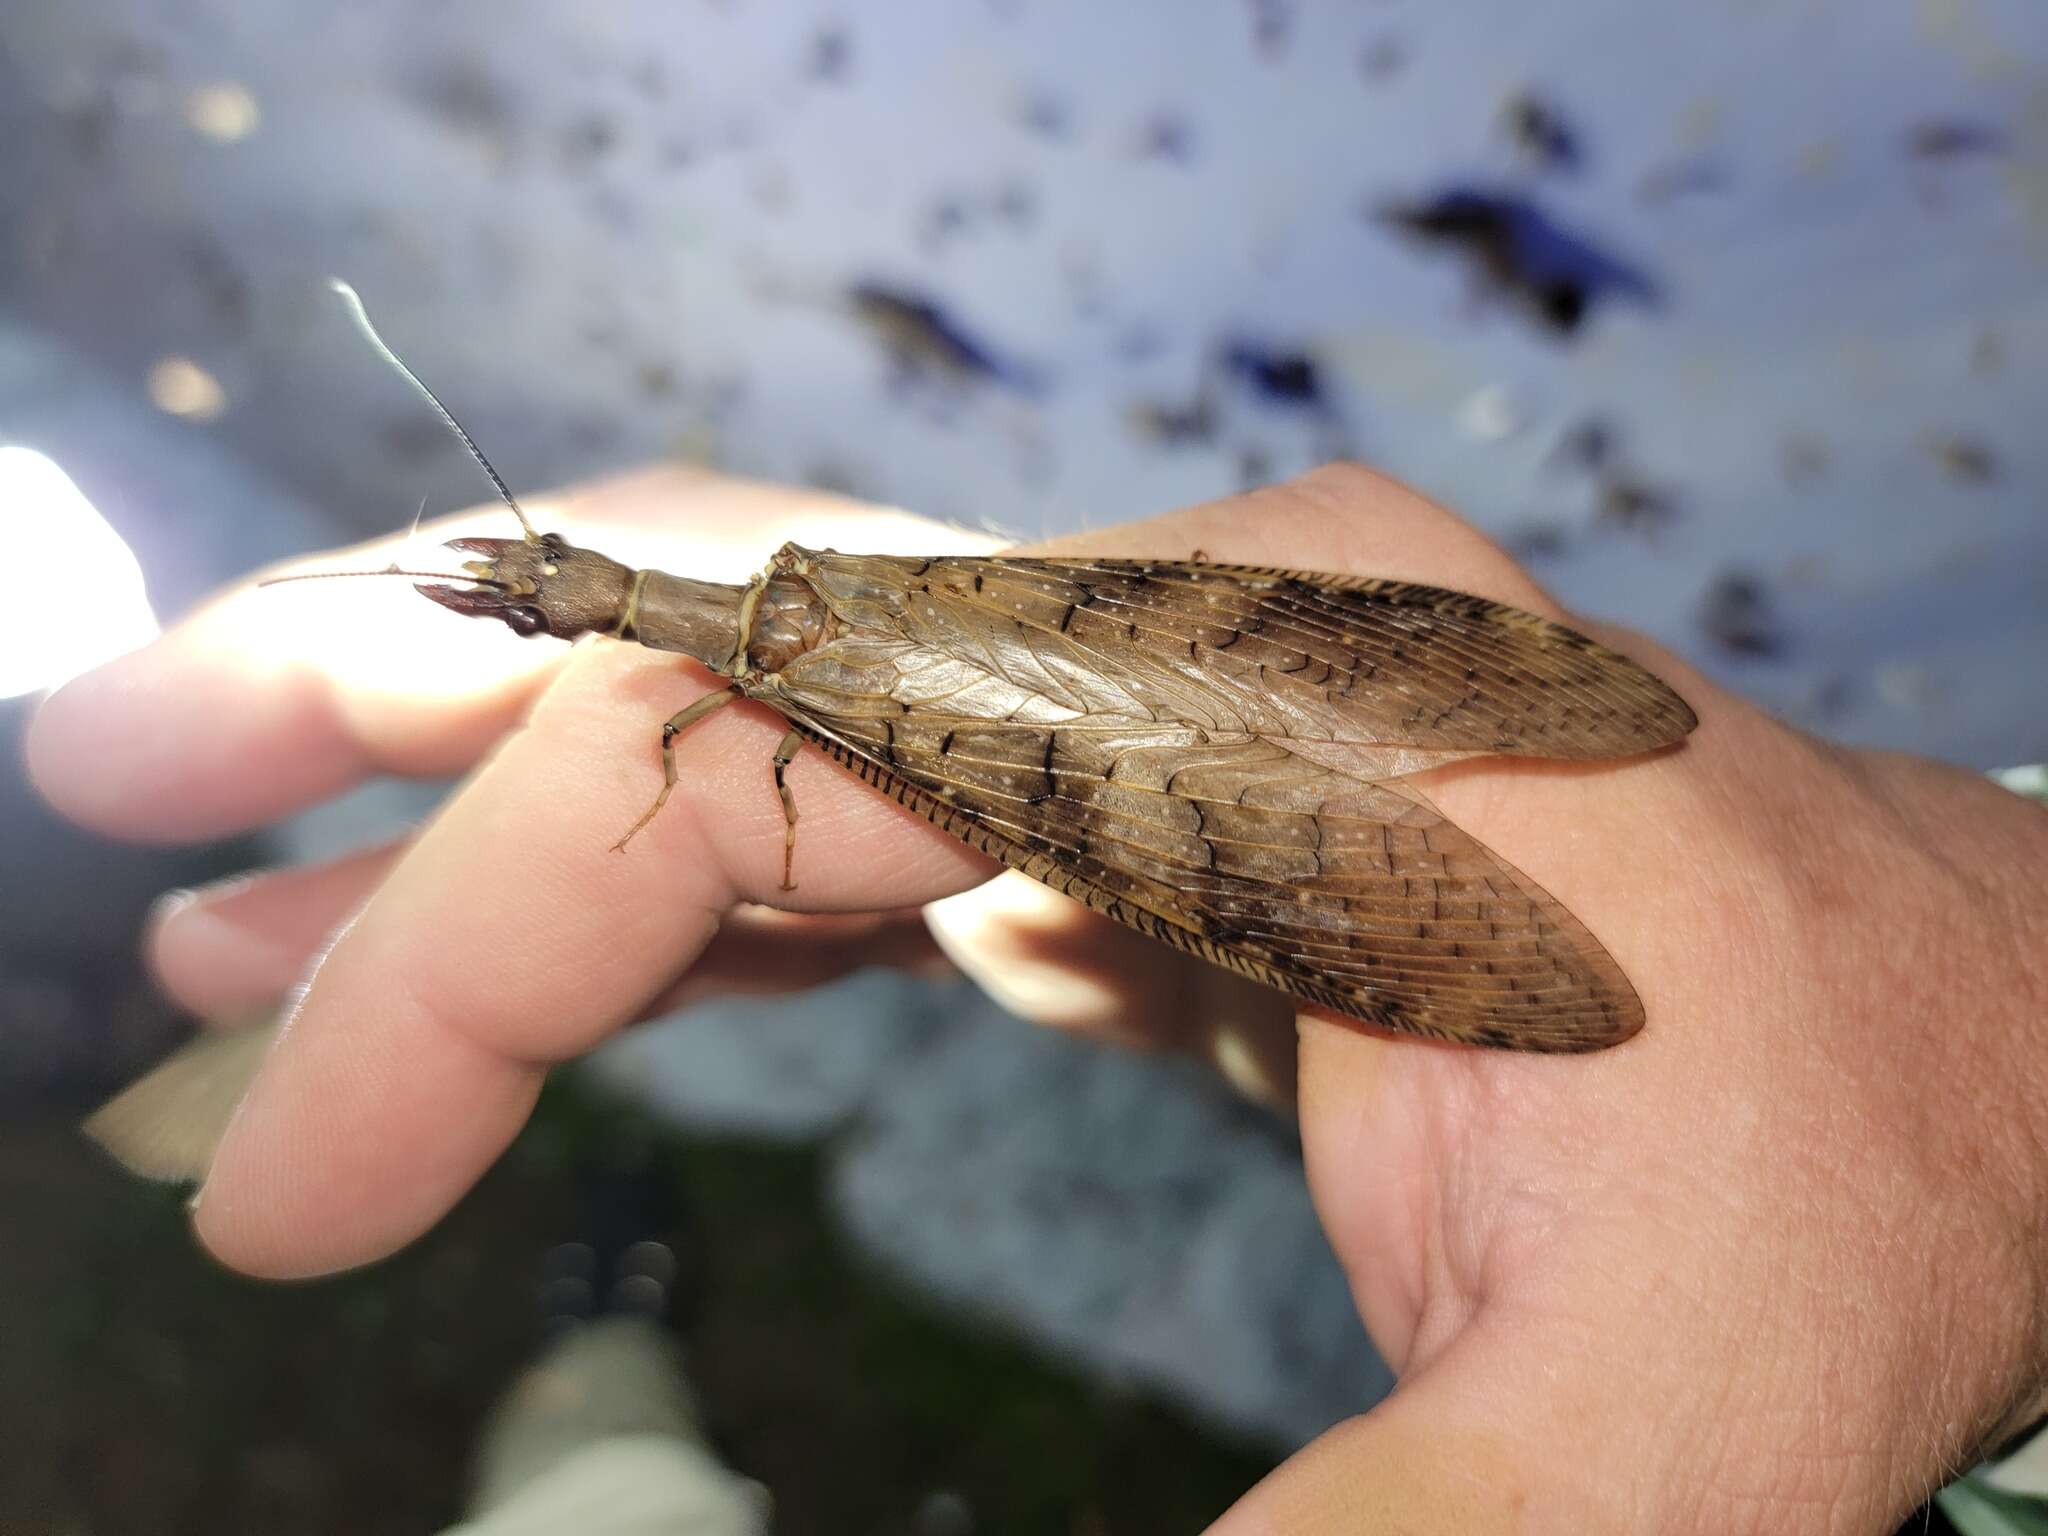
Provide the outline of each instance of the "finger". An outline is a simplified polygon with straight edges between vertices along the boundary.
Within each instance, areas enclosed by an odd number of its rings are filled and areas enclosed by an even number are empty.
[[[404,580],[307,581],[261,589],[245,584],[210,603],[153,644],[66,685],[42,704],[26,743],[30,772],[43,793],[64,815],[111,835],[149,841],[200,840],[262,825],[378,774],[449,776],[465,770],[519,715],[566,654],[554,644],[520,645],[498,627],[470,623],[420,598]],[[991,541],[889,509],[685,472],[662,470],[534,506],[533,515],[623,559],[666,566],[711,579],[745,580],[780,540],[798,536],[880,551],[983,547]],[[505,514],[486,510],[436,522],[412,540],[383,540],[290,569],[376,570],[396,558],[417,569],[453,570],[440,542],[451,535],[501,532]]]
[[[1245,1096],[1274,1107],[1291,1108],[1295,1090],[1295,1009],[1289,998],[1214,965],[1163,946],[1013,871],[925,908],[926,919],[946,955],[1007,1010],[1034,1023],[1103,1037],[1134,1048],[1182,1052],[1214,1067]]]
[[[336,859],[292,868],[262,871],[165,898],[153,911],[145,941],[145,954],[160,985],[180,1007],[207,1020],[237,1017],[275,1002],[306,976],[316,956],[347,918],[363,904],[400,855],[403,845],[392,841]]]
[[[499,1153],[525,1118],[546,1064],[579,1053],[630,1019],[704,948],[724,911],[743,898],[825,911],[866,910],[932,899],[986,876],[986,862],[811,753],[801,754],[788,775],[801,811],[795,894],[780,894],[784,823],[768,767],[782,728],[743,705],[713,715],[677,743],[681,785],[667,809],[623,855],[606,851],[658,783],[656,728],[693,689],[673,662],[629,647],[582,647],[519,733],[509,737],[383,880],[373,899],[334,944],[222,1143],[195,1213],[200,1238],[228,1264],[266,1274],[317,1273],[384,1255],[428,1227]]]
[[[109,835],[163,842],[205,839],[259,826],[378,774],[449,775],[462,771],[515,720],[536,686],[561,660],[557,647],[511,645],[424,602],[402,581],[301,582],[262,590],[246,585],[211,602],[149,646],[74,680],[44,701],[32,724],[25,749],[30,773],[46,798],[64,815]],[[381,544],[343,555],[351,568],[375,569],[391,552]]]
[[[242,1019],[273,1006],[307,974],[330,939],[366,901],[405,847],[393,841],[334,860],[291,868],[260,871],[165,898],[152,915],[145,951],[159,983],[180,1007],[207,1020]],[[950,969],[917,910],[813,916],[747,905],[729,914],[694,965],[643,1010],[647,1018],[720,995],[760,995],[804,990],[874,965],[933,975]]]
[[[1166,949],[1018,875],[1010,874],[922,909],[821,916],[747,905],[729,913],[696,962],[641,1012],[649,1018],[719,996],[795,993],[873,966],[939,975],[956,963],[1010,1012],[1033,1023],[1106,1037],[1134,1048],[1180,1052],[1208,1063],[1249,1098],[1291,1108],[1295,1074],[1294,1012],[1284,996],[1201,961]],[[165,899],[153,915],[146,947],[157,979],[176,1003],[204,1019],[239,1019],[273,1005],[301,980],[344,921],[365,902],[403,850],[390,842],[334,861],[253,873]]]

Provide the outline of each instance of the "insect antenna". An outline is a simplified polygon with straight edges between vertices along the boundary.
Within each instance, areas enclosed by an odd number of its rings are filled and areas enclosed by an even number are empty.
[[[395,564],[376,570],[323,571],[299,573],[266,578],[254,584],[259,588],[311,580],[398,576],[449,582],[457,582],[504,590],[506,583],[469,574],[419,571],[401,568]]]
[[[259,588],[299,581],[353,577],[401,576],[452,582],[467,582],[472,584],[503,589],[504,583],[468,574],[417,571],[403,568],[394,562],[384,568],[373,571],[318,571],[267,578],[256,583]],[[407,534],[408,541],[417,534],[428,497],[423,496]]]
[[[473,438],[438,397],[407,365],[383,339],[372,322],[362,299],[354,287],[338,277],[330,277],[329,284],[349,307],[353,320],[374,349],[421,394],[460,441],[490,480],[499,495],[518,520],[528,542],[538,542],[538,535],[507,484],[481,450]]]

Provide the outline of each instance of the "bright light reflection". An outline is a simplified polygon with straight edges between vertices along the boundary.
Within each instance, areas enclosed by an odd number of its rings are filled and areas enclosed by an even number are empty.
[[[6,601],[0,604],[0,699],[52,688],[155,639],[160,629],[146,596],[143,574],[132,552],[63,470],[45,454],[22,446],[0,446],[0,521],[12,577]]]

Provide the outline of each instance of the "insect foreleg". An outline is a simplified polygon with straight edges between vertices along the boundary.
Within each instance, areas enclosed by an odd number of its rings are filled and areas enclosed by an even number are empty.
[[[793,728],[786,735],[777,749],[772,760],[775,785],[782,802],[785,818],[785,851],[783,880],[780,889],[790,892],[796,888],[791,877],[795,831],[798,815],[793,796],[785,780],[786,769],[803,745],[804,737]]]
[[[732,701],[737,695],[728,689],[704,695],[669,719],[661,729],[661,743],[664,783],[651,806],[613,846],[612,851],[622,853],[629,841],[658,814],[672,793],[677,781],[673,744],[676,737],[690,726]]]

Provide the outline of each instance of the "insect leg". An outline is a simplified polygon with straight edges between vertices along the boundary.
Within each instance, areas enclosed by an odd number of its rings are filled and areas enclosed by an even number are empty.
[[[737,695],[728,689],[704,695],[669,719],[661,729],[661,751],[664,774],[664,784],[651,806],[612,847],[612,852],[622,852],[629,841],[659,813],[675,787],[677,779],[673,750],[674,739],[685,729],[734,699]]]
[[[795,831],[798,815],[793,796],[785,780],[786,769],[803,745],[804,737],[794,728],[787,733],[773,756],[773,775],[785,814],[785,854],[782,890],[789,891],[796,889],[791,877]]]

